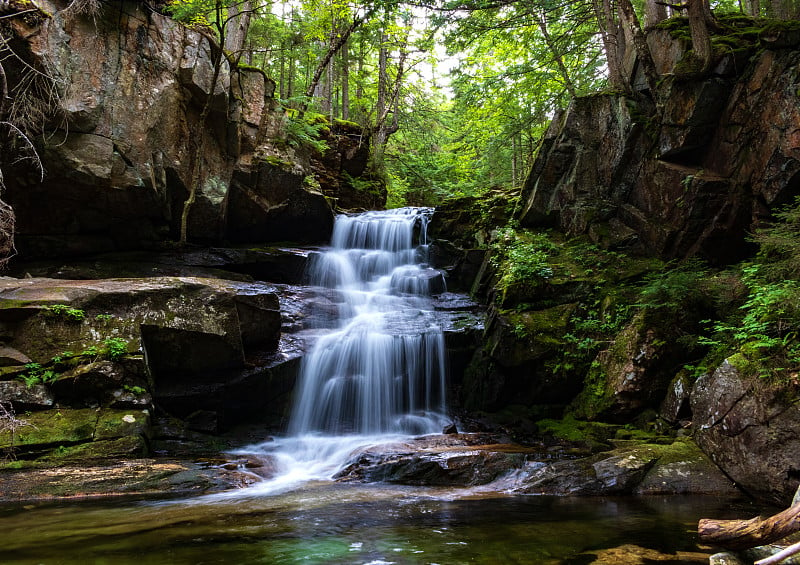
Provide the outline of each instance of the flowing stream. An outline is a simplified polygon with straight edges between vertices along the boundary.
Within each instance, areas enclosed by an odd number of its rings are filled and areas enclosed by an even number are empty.
[[[10,565],[111,563],[126,565],[219,563],[364,565],[497,564],[585,565],[591,563],[707,563],[711,549],[697,546],[693,533],[698,517],[754,513],[717,497],[634,497],[622,499],[522,496],[481,489],[414,487],[386,484],[337,483],[329,480],[358,448],[427,433],[438,433],[446,423],[444,339],[429,296],[445,289],[441,274],[426,266],[426,228],[432,209],[406,209],[338,217],[331,248],[319,255],[309,276],[319,292],[309,321],[317,337],[302,366],[296,403],[287,436],[242,449],[272,462],[274,476],[251,487],[226,493],[159,502],[120,500],[0,505],[0,561]]]
[[[447,423],[445,400],[445,350],[443,334],[432,311],[431,293],[445,291],[443,275],[427,265],[427,228],[433,208],[406,208],[337,216],[330,248],[316,256],[309,271],[310,284],[321,289],[316,312],[309,320],[321,332],[302,363],[288,437],[245,448],[242,452],[263,454],[272,458],[277,468],[276,478],[254,487],[264,493],[284,491],[309,480],[329,478],[357,448],[420,434],[439,433]]]

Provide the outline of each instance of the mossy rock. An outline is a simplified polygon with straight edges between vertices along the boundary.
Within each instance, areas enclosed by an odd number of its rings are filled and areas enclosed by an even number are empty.
[[[92,409],[61,409],[38,412],[17,416],[27,424],[18,429],[13,441],[8,431],[0,433],[0,449],[30,448],[57,445],[66,445],[93,441],[99,415],[99,411]]]
[[[621,426],[610,424],[578,420],[568,414],[562,419],[544,419],[536,422],[539,433],[553,438],[559,441],[584,444],[596,451],[610,446],[609,440],[617,436],[616,435]]]

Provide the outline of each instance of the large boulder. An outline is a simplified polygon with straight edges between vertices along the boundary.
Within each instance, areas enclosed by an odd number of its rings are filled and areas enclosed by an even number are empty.
[[[796,432],[800,427],[800,406],[796,401],[796,387],[790,384],[771,383],[738,367],[746,365],[738,355],[727,360],[714,371],[700,377],[695,383],[691,396],[693,430],[698,444],[724,472],[745,491],[784,506],[791,501],[800,481],[800,438]]]

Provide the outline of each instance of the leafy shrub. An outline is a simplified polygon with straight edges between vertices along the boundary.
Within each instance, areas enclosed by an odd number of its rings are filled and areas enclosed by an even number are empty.
[[[554,271],[549,261],[550,256],[555,252],[556,247],[544,233],[536,233],[519,231],[512,227],[507,227],[500,231],[492,247],[493,254],[492,263],[500,275],[498,287],[505,289],[515,285],[522,285],[548,279],[554,275]]]
[[[58,378],[58,374],[56,371],[44,367],[38,363],[33,362],[25,365],[26,371],[18,377],[26,384],[24,385],[29,388],[37,384],[46,384],[52,382]]]
[[[105,356],[112,360],[118,360],[127,354],[127,342],[121,338],[106,338],[103,343]]]
[[[45,317],[76,323],[80,323],[85,319],[86,315],[85,311],[67,306],[63,304],[56,304],[44,307],[43,309],[43,313]]]
[[[637,306],[647,309],[674,312],[684,310],[688,307],[699,302],[704,298],[703,291],[703,280],[709,275],[706,268],[699,260],[691,259],[679,265],[646,275],[640,290],[640,302]]]

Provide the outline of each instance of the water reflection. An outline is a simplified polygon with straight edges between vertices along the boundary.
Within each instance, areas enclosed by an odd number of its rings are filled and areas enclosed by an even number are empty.
[[[305,563],[356,564],[377,563],[501,564],[518,563],[573,564],[595,562],[597,551],[628,544],[676,557],[669,563],[694,563],[706,561],[708,550],[697,548],[694,531],[699,517],[746,515],[756,510],[711,497],[684,497],[601,499],[487,495],[465,490],[334,484],[320,481],[281,496],[228,499],[203,497],[193,500],[150,502],[82,503],[4,508],[0,514],[0,540],[3,563],[99,563],[131,564],[180,563]]]

